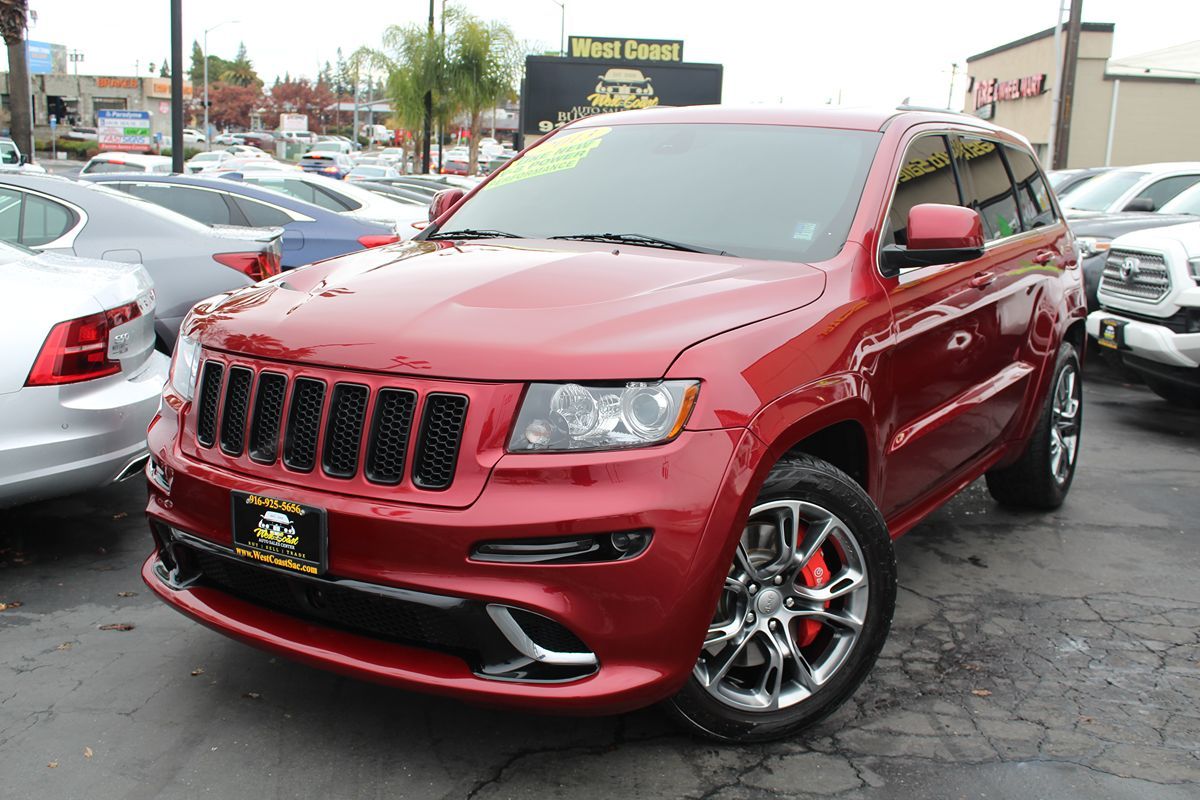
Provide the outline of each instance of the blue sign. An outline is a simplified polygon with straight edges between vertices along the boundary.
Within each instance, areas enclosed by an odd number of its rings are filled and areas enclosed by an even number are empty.
[[[57,116],[50,116],[49,121],[49,125],[52,131],[57,127]]]
[[[28,70],[30,74],[51,74],[54,70],[52,47],[50,43],[27,41],[27,58]]]

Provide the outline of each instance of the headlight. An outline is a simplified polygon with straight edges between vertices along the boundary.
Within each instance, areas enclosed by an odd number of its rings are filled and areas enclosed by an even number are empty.
[[[1111,240],[1106,238],[1094,237],[1077,237],[1076,242],[1082,257],[1086,258],[1091,257],[1110,250],[1111,246]]]
[[[510,452],[551,452],[631,448],[666,442],[676,437],[684,426],[695,404],[699,388],[699,381],[631,382],[615,385],[552,384],[536,383],[529,386],[508,447]]]
[[[199,342],[181,334],[177,339],[172,359],[170,374],[170,384],[173,390],[186,401],[192,401],[200,362],[201,346]]]

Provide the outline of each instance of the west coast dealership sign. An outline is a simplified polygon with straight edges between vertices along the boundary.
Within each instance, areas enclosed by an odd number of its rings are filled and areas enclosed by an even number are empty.
[[[995,78],[987,79],[976,79],[973,86],[974,108],[979,109],[992,103],[1002,101],[1009,101],[1038,96],[1047,91],[1046,74],[1042,73],[1003,81]]]
[[[638,62],[670,62],[681,63],[683,59],[683,40],[652,40],[569,36],[568,55],[572,58],[580,58],[598,60]]]

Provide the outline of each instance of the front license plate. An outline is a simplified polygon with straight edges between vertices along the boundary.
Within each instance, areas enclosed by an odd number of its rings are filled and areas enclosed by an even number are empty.
[[[1125,320],[1106,319],[1101,320],[1099,328],[1099,335],[1097,341],[1099,345],[1112,349],[1119,350],[1125,348],[1124,336]]]
[[[308,575],[321,575],[327,567],[327,541],[325,513],[323,509],[302,505],[291,501],[249,493],[232,492],[232,525],[234,551],[241,557],[263,564]]]

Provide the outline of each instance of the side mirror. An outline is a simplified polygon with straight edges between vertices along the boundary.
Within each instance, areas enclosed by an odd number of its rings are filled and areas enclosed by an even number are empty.
[[[1154,212],[1156,209],[1156,204],[1154,200],[1148,197],[1137,197],[1130,201],[1123,209],[1123,211],[1130,212]]]
[[[21,154],[18,161],[19,165],[25,165],[29,163],[29,158],[25,154]]]
[[[910,209],[907,220],[907,246],[887,245],[882,250],[881,268],[886,277],[895,277],[902,269],[968,261],[983,256],[984,238],[981,218],[977,211],[960,206],[939,204],[919,204]]]
[[[465,193],[464,189],[458,188],[452,188],[437,192],[434,196],[429,208],[429,218],[430,222],[434,222],[461,200]]]

